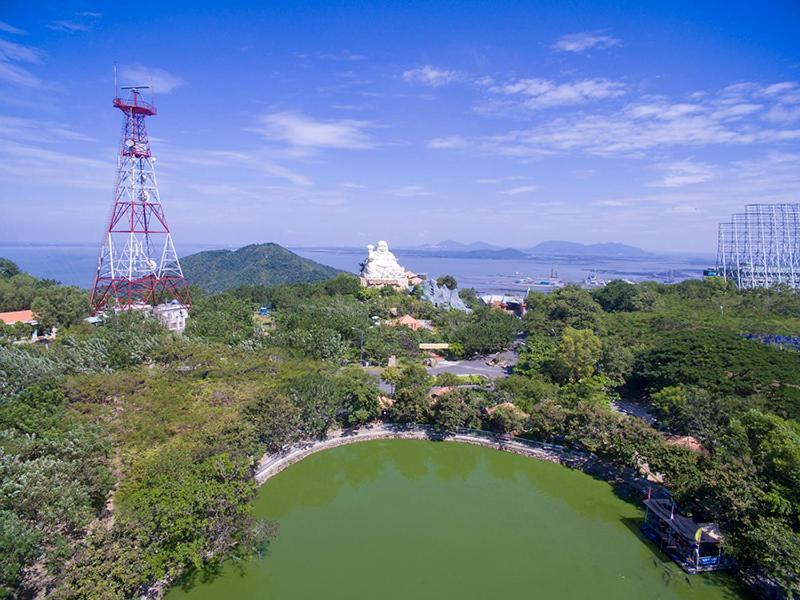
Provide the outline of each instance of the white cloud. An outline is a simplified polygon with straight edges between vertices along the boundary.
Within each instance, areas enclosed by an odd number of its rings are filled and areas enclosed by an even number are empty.
[[[498,192],[505,195],[515,195],[531,193],[536,191],[540,188],[535,185],[525,185],[523,186],[519,186],[509,189]]]
[[[776,115],[785,119],[793,115],[778,113],[792,106],[794,87],[782,84],[778,89],[754,84],[736,84],[713,94],[692,94],[692,102],[672,101],[662,97],[649,97],[623,106],[601,111],[568,113],[555,119],[537,122],[533,127],[469,139],[461,138],[458,149],[470,148],[481,153],[526,158],[577,152],[600,156],[624,155],[638,156],[654,148],[724,145],[746,145],[764,143],[795,142],[800,140],[800,127],[776,124]],[[430,144],[434,148],[449,148],[454,146],[440,143]]]
[[[423,84],[429,86],[436,87],[457,81],[463,78],[461,73],[457,71],[438,68],[431,65],[425,65],[422,67],[408,70],[403,73],[403,78],[406,82]]]
[[[124,85],[149,85],[153,92],[167,94],[186,83],[182,78],[163,69],[148,67],[138,64],[132,65],[124,65],[120,67],[119,74],[121,81]]]
[[[520,103],[526,108],[537,109],[557,106],[581,104],[593,100],[599,100],[617,97],[624,94],[625,86],[621,83],[599,78],[559,84],[549,80],[536,78],[524,79],[503,85],[491,86],[488,91],[508,96],[520,95],[527,98]]]
[[[42,52],[37,49],[10,41],[0,39],[0,80],[10,84],[28,87],[41,87],[42,83],[38,77],[28,70],[14,63],[40,64],[42,59]]]
[[[8,139],[18,141],[53,142],[72,141],[96,141],[91,137],[81,132],[64,127],[62,123],[0,115],[0,139]]]
[[[42,54],[39,50],[13,42],[0,39],[0,60],[5,61],[10,61],[32,63],[37,64],[41,63],[41,58]]]
[[[468,146],[468,142],[463,138],[459,136],[450,136],[448,137],[430,139],[427,144],[429,148],[438,149],[455,149]]]
[[[262,127],[253,129],[269,139],[285,142],[292,146],[308,148],[328,148],[365,149],[373,147],[377,144],[366,131],[369,127],[375,126],[368,122],[347,119],[343,120],[321,121],[315,120],[295,111],[285,111],[261,115],[260,120]]]
[[[319,60],[342,61],[358,61],[366,59],[366,56],[345,49],[341,51],[330,53],[322,53],[318,52],[314,53],[295,53],[294,56],[303,60],[314,59]]]
[[[98,23],[102,14],[96,12],[84,11],[76,13],[73,18],[67,19],[55,20],[48,22],[46,26],[50,29],[57,31],[64,31],[69,33],[86,32],[93,30]]]
[[[41,80],[29,71],[20,67],[3,62],[0,62],[0,80],[14,85],[19,85],[29,87],[41,87]]]
[[[590,31],[577,33],[567,34],[563,36],[554,44],[553,48],[560,51],[579,53],[592,49],[605,49],[620,45],[622,41],[601,30],[599,31]]]
[[[27,144],[12,142],[4,140],[0,147],[0,180],[15,184],[23,184],[30,185],[48,183],[83,189],[108,189],[110,176],[113,170],[113,162],[78,156],[71,152],[61,152]]]
[[[393,189],[387,190],[389,194],[400,197],[419,197],[432,195],[432,192],[423,186],[415,185],[407,185],[402,187]]]
[[[194,148],[191,152],[185,152],[175,148],[167,148],[163,158],[163,164],[174,164],[188,166],[194,169],[201,166],[204,173],[213,168],[220,168],[223,177],[228,176],[232,168],[241,168],[253,173],[264,175],[271,178],[283,179],[295,185],[304,186],[311,185],[312,181],[306,176],[281,165],[275,162],[272,157],[260,151],[246,151],[199,149]]]
[[[19,35],[24,35],[28,33],[21,29],[15,27],[5,22],[0,21],[0,31],[12,34]]]
[[[658,187],[673,188],[702,183],[706,182],[714,178],[715,172],[713,168],[707,165],[694,162],[689,159],[663,164],[658,167],[665,173],[659,180],[646,184],[650,187]]]

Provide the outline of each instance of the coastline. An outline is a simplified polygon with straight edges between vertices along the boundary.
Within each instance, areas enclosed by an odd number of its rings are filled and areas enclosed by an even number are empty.
[[[635,478],[609,467],[593,454],[572,450],[565,447],[481,430],[465,429],[443,432],[427,425],[380,423],[357,428],[333,430],[322,439],[299,442],[279,452],[264,455],[256,465],[254,477],[259,487],[283,470],[315,453],[345,445],[367,441],[387,439],[430,440],[470,444],[564,465],[564,466],[600,476],[604,479],[632,484],[637,489],[642,487],[634,483]]]

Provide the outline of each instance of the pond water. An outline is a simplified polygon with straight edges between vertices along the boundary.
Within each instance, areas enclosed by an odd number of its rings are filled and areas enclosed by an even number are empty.
[[[265,557],[242,564],[226,564],[218,577],[170,592],[167,600],[348,598],[352,599],[477,598],[707,599],[744,598],[729,576],[715,575],[686,576],[676,565],[656,552],[638,533],[642,510],[616,496],[608,484],[558,465],[469,445],[424,441],[392,440],[359,443],[315,454],[277,475],[261,488],[255,503],[256,515],[280,521],[279,537]]]

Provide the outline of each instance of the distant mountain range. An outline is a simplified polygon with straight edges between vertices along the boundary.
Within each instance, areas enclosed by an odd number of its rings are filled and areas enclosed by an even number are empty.
[[[615,257],[626,257],[647,256],[651,254],[640,248],[620,243],[612,243],[582,244],[573,242],[561,241],[546,241],[524,250],[531,255],[560,256],[592,256]]]
[[[325,280],[337,276],[341,271],[302,257],[275,243],[249,245],[234,251],[230,250],[212,250],[199,252],[180,258],[184,274],[188,281],[199,286],[209,292],[218,292],[244,285],[272,285],[303,282],[313,282]]]
[[[586,244],[564,241],[546,241],[529,248],[518,249],[512,248],[505,248],[484,242],[463,243],[451,240],[447,240],[436,244],[428,244],[397,251],[404,254],[422,254],[440,257],[465,258],[485,258],[504,259],[527,258],[531,256],[610,257],[643,257],[651,254],[640,248],[622,243],[608,243]]]
[[[461,252],[485,250],[499,250],[503,249],[502,247],[479,241],[471,243],[463,243],[452,240],[447,240],[434,244],[427,244],[411,248],[408,250],[442,251]]]

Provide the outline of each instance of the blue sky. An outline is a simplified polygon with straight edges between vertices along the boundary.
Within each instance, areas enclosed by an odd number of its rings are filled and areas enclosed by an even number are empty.
[[[360,245],[382,238],[397,246],[456,239],[526,247],[548,239],[627,242],[654,250],[715,251],[717,222],[751,202],[800,202],[800,5],[796,2],[319,2],[219,3],[171,2],[138,5],[104,2],[6,2],[0,8],[0,241],[92,243],[100,239],[111,202],[121,114],[113,108],[112,64],[117,62],[121,83],[151,83],[159,113],[148,122],[164,206],[177,243],[240,244],[269,241],[307,245]]]

